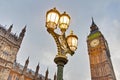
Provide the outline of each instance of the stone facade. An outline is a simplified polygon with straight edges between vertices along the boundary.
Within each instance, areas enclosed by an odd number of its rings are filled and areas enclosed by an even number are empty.
[[[14,35],[11,31],[13,26],[12,24],[8,29],[3,28],[5,27],[1,25],[0,26],[0,80],[45,80],[45,78],[46,76],[44,78],[44,76],[38,73],[39,69],[39,64],[37,65],[36,70],[37,71],[32,71],[32,70],[27,68],[29,63],[29,57],[26,61],[24,66],[23,66],[20,64],[16,62],[16,58],[18,51],[20,48],[20,46],[24,37],[26,30],[26,26],[24,27],[18,37],[15,33]],[[48,71],[47,69],[46,74],[47,75],[48,75]],[[46,78],[46,80],[48,80],[48,78]]]

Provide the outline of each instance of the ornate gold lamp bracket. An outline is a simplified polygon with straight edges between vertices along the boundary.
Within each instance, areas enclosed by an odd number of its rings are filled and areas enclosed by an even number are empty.
[[[70,50],[69,45],[68,47],[67,40],[65,34],[66,33],[61,34],[61,35],[56,33],[50,29],[47,29],[47,30],[53,37],[56,43],[58,51],[58,55],[65,56],[66,56],[67,53],[72,54],[74,54],[74,52]]]

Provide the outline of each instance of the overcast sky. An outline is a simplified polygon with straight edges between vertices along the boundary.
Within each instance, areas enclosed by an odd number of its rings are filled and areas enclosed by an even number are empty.
[[[53,79],[54,74],[56,71],[56,65],[53,60],[57,52],[57,48],[54,40],[50,34],[46,31],[45,22],[46,11],[55,7],[62,13],[62,12],[66,11],[71,17],[71,23],[69,28],[67,31],[67,35],[72,29],[74,32],[78,37],[79,38],[78,43],[78,48],[74,56],[69,56],[69,59],[68,64],[65,65],[64,72],[64,80],[91,80],[89,62],[89,58],[87,49],[86,38],[90,31],[91,19],[91,17],[93,17],[95,22],[98,26],[100,30],[103,34],[108,42],[111,54],[111,57],[115,73],[118,80],[120,79],[120,50],[120,0],[0,0],[0,24],[6,27],[7,28],[12,24],[14,25],[12,31],[13,33],[17,33],[18,36],[24,26],[27,25],[27,30],[23,41],[20,49],[17,56],[17,62],[22,64],[24,66],[24,62],[27,58],[29,55],[30,59],[29,68],[33,69],[34,71],[39,61],[40,65],[40,69],[39,73],[45,75],[45,72],[48,67],[49,69],[49,78]]]

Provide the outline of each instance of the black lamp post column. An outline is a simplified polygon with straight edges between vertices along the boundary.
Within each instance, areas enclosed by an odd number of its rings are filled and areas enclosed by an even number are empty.
[[[54,61],[57,65],[57,80],[64,80],[62,79],[63,77],[63,72],[64,66],[68,61],[66,57],[60,56],[56,56],[54,60]]]

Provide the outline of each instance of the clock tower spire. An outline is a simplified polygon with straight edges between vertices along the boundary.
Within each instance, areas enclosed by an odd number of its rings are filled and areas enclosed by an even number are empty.
[[[91,80],[116,80],[115,74],[113,68],[111,60],[111,58],[107,42],[103,35],[102,34],[99,30],[97,26],[94,22],[93,17],[92,19],[92,24],[90,28],[90,33],[87,38],[87,42],[88,50],[90,65],[91,75]]]
[[[90,29],[92,30],[90,32],[92,33],[98,31],[99,30],[97,26],[94,22],[94,19],[92,17],[92,23]]]

